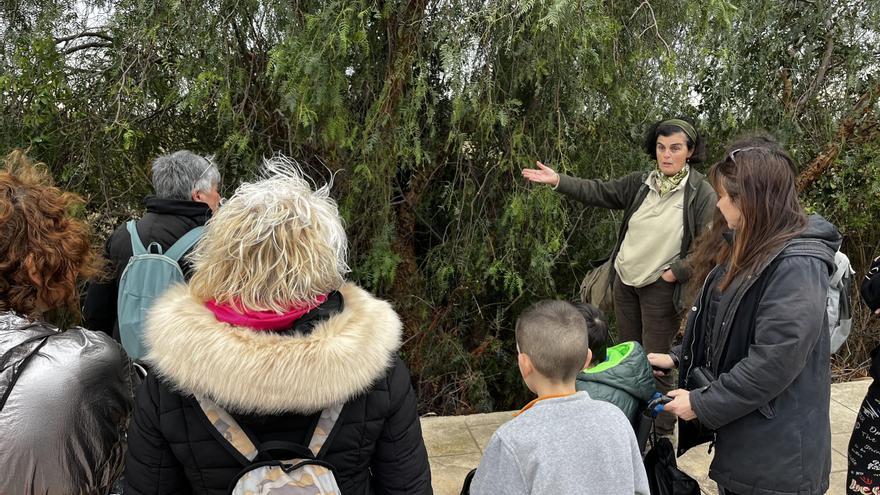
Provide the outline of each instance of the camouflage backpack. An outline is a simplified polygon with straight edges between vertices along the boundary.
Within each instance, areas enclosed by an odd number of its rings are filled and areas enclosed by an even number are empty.
[[[276,441],[259,442],[245,431],[226,411],[210,400],[202,397],[195,397],[212,428],[215,438],[227,447],[244,467],[230,484],[230,495],[337,495],[341,493],[333,472],[334,467],[322,459],[343,405],[337,405],[322,411],[314,426],[307,448],[292,442]],[[268,452],[292,452],[294,457],[276,461]]]

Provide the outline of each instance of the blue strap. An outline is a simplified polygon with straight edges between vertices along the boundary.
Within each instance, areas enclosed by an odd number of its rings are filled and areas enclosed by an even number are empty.
[[[165,254],[165,256],[176,262],[187,252],[189,251],[200,238],[205,227],[199,226],[189,231],[169,248]]]
[[[126,223],[126,226],[131,238],[131,243],[133,255],[141,255],[148,254],[147,250],[140,239],[136,226],[136,220],[131,220]]]

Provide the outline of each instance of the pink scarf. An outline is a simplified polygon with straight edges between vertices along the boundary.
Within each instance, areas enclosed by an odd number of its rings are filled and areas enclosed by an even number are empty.
[[[274,311],[252,311],[238,312],[231,304],[219,304],[214,300],[205,301],[205,305],[215,316],[217,320],[237,326],[246,327],[256,330],[277,330],[289,328],[297,320],[326,301],[328,295],[324,294],[319,296],[311,303],[300,303],[289,307],[287,311],[279,314]]]

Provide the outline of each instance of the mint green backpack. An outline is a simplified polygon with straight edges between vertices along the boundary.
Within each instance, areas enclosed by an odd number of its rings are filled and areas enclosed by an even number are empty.
[[[200,226],[191,230],[177,241],[163,254],[161,246],[155,242],[150,243],[148,247],[144,246],[137,232],[135,219],[125,224],[130,235],[133,254],[124,270],[120,280],[117,301],[117,319],[123,348],[132,360],[142,359],[146,353],[143,341],[143,331],[147,313],[155,299],[159,298],[170,285],[186,282],[178,262],[182,256],[192,248],[202,235],[204,227]]]

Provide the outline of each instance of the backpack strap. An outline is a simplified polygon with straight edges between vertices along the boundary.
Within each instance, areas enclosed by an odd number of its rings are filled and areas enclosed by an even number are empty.
[[[258,447],[259,453],[275,450],[294,454],[298,459],[310,459],[319,460],[326,451],[325,447],[329,445],[335,431],[334,429],[343,406],[338,404],[321,411],[319,415],[314,420],[308,448],[305,448],[298,444],[292,442],[282,441],[268,441],[260,443]]]
[[[320,458],[323,450],[325,446],[329,445],[331,439],[331,434],[333,433],[344,404],[335,404],[322,411],[313,431],[309,444],[309,448],[316,458]]]
[[[835,255],[835,271],[831,278],[829,285],[832,287],[837,286],[845,276],[850,275],[851,266],[848,257],[840,251],[838,250]]]
[[[205,227],[199,226],[192,229],[179,239],[169,248],[165,254],[165,256],[176,262],[187,252],[189,251],[200,238]]]
[[[17,342],[13,335],[12,346],[0,356],[0,381],[2,385],[0,389],[0,411],[3,410],[17,380],[23,374],[30,359],[36,355],[43,346],[47,344],[50,337],[57,334],[56,332],[42,329],[34,335],[27,336]]]
[[[271,450],[283,450],[299,454],[302,447],[289,442],[273,441],[263,442],[259,446],[235,420],[229,413],[208,398],[196,395],[195,398],[210,425],[215,438],[234,449],[234,453],[248,461],[253,462],[261,452]],[[338,404],[322,411],[315,425],[308,448],[315,459],[319,458],[323,447],[330,444],[328,440],[333,432],[343,405]]]
[[[306,459],[315,459],[315,455],[309,450],[301,445],[293,442],[272,440],[261,443],[258,449],[259,453],[271,452],[273,451],[282,452],[288,454],[286,458],[290,460],[297,459],[305,460]],[[273,456],[270,456],[270,459],[277,459]]]
[[[130,235],[131,239],[131,245],[134,256],[149,254],[146,248],[143,244],[138,234],[136,224],[136,220],[131,220],[126,223],[126,227]]]
[[[224,444],[232,447],[236,453],[248,462],[241,462],[246,465],[254,460],[257,456],[259,452],[254,442],[230,414],[211,400],[207,398],[196,395],[196,400],[203,412],[205,417],[212,428],[212,433],[217,433],[214,437]]]

